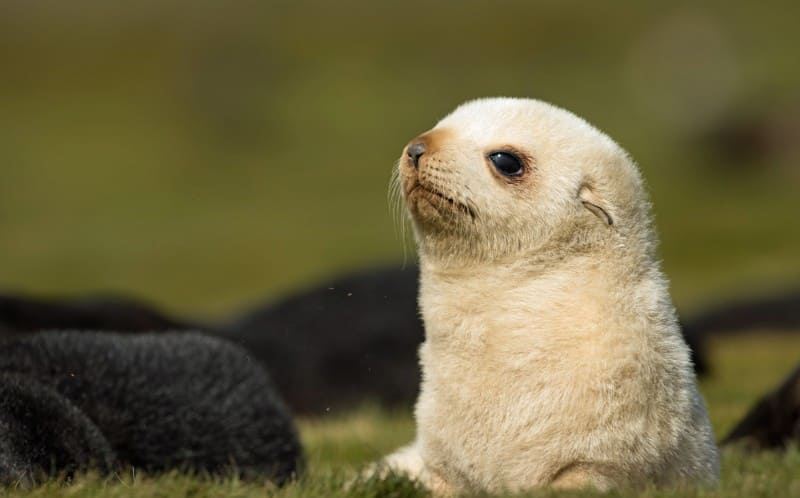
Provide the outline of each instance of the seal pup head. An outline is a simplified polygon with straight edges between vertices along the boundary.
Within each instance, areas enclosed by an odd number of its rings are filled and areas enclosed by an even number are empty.
[[[508,98],[491,98],[467,102],[440,121],[434,128],[412,139],[404,149],[398,165],[399,186],[412,221],[420,253],[425,258],[448,262],[484,260],[505,260],[527,254],[546,254],[550,248],[562,257],[570,250],[578,251],[621,235],[643,243],[649,253],[654,239],[649,221],[649,205],[638,170],[625,151],[607,136],[572,113],[537,100]]]

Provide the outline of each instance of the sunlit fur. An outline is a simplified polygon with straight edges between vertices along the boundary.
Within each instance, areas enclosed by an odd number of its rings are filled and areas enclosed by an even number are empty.
[[[404,151],[398,165],[398,185],[411,218],[421,264],[420,304],[427,336],[420,349],[423,380],[416,410],[417,441],[385,459],[386,464],[421,481],[437,493],[517,491],[542,486],[611,488],[717,482],[719,469],[718,453],[662,273],[654,251],[657,243],[644,184],[632,160],[615,142],[577,116],[543,102],[519,99],[486,99],[466,103],[409,144],[422,141],[427,145],[416,169]],[[526,159],[526,171],[520,178],[506,178],[494,170],[486,155],[499,150],[512,150]]]

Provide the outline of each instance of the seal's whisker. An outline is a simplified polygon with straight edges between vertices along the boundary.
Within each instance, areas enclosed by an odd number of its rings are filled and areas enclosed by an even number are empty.
[[[399,159],[391,172],[388,191],[388,199],[390,210],[390,216],[391,216],[396,237],[399,237],[403,250],[403,261],[405,265],[408,250],[407,229],[407,215],[403,199],[403,190],[402,181],[399,171]]]

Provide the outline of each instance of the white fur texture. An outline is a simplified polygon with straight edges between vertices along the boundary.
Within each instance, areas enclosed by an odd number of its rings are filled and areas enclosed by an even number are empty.
[[[427,336],[420,349],[423,380],[416,408],[417,441],[385,459],[386,465],[421,481],[437,493],[518,491],[543,486],[608,488],[717,482],[719,471],[718,452],[662,272],[655,254],[656,243],[647,195],[635,164],[614,141],[575,115],[540,101],[502,98],[467,102],[411,143],[422,141],[427,147],[416,168],[405,152],[398,165],[400,188],[412,220],[421,262],[420,304]],[[497,151],[512,151],[525,161],[525,174],[509,179],[495,170],[487,155]]]

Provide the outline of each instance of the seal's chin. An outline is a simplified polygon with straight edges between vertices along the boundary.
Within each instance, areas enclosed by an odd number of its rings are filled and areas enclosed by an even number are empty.
[[[471,220],[475,220],[475,213],[472,208],[435,188],[416,181],[405,192],[406,204],[413,217],[419,222],[439,225],[446,224],[451,224],[457,220],[466,217]]]

